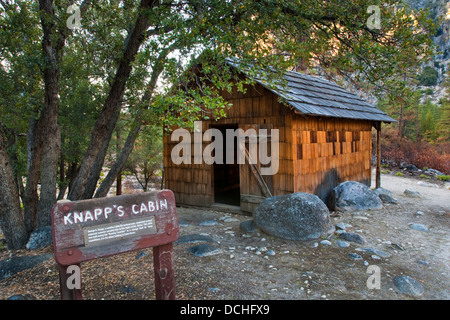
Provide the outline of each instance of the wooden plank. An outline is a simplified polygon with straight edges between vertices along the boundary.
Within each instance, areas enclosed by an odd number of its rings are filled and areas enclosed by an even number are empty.
[[[262,177],[260,172],[259,171],[257,166],[254,161],[251,157],[246,147],[242,148],[240,148],[240,151],[244,153],[246,159],[249,166],[249,168],[255,179],[260,189],[264,196],[269,197],[273,196],[272,195],[272,194],[263,178]]]

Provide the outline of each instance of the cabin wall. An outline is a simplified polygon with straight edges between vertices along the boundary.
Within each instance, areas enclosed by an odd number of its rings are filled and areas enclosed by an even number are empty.
[[[306,192],[315,194],[328,204],[330,194],[333,188],[343,181],[358,181],[370,186],[371,174],[372,139],[372,123],[368,121],[358,121],[354,120],[311,117],[306,118],[294,113],[292,121],[292,133],[293,147],[295,151],[294,166],[294,192]]]

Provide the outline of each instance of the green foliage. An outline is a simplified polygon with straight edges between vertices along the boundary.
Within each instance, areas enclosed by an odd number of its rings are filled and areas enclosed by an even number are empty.
[[[161,176],[162,169],[163,149],[163,140],[162,136],[163,132],[162,127],[158,126],[147,126],[141,132],[135,144],[134,149],[129,158],[123,170],[128,173],[134,175],[145,192],[149,188],[149,184],[158,180],[157,178]]]
[[[425,86],[435,86],[437,83],[438,76],[438,72],[434,68],[430,66],[426,66],[419,77],[419,84]]]
[[[399,176],[403,176],[403,173],[401,172],[396,172],[396,174],[394,175]]]
[[[442,181],[450,181],[450,175],[438,175],[437,178]]]

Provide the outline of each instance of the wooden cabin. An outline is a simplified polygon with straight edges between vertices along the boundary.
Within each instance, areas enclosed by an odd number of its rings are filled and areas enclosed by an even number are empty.
[[[237,92],[224,96],[233,105],[227,112],[227,117],[216,121],[202,121],[202,133],[211,128],[215,128],[225,133],[226,129],[254,129],[259,136],[261,129],[269,130],[278,128],[279,148],[278,171],[273,175],[261,175],[262,168],[258,160],[230,164],[193,164],[174,164],[171,159],[172,150],[180,141],[171,141],[170,134],[164,136],[164,166],[165,188],[171,189],[175,195],[177,204],[205,207],[213,207],[218,204],[240,207],[241,211],[252,213],[254,209],[265,197],[300,192],[316,193],[326,204],[333,188],[343,181],[358,181],[371,186],[372,126],[378,130],[378,137],[381,123],[395,121],[384,113],[357,96],[334,83],[318,77],[288,71],[285,75],[287,86],[279,90],[267,89],[262,81],[257,81],[256,85],[248,87],[245,94]],[[246,142],[247,161],[250,147]],[[266,138],[272,143],[270,133]],[[236,142],[235,155],[239,152]],[[203,149],[210,143],[204,142]]]

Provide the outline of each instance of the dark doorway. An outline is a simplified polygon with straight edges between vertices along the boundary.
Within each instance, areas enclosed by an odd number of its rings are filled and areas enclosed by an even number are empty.
[[[223,145],[222,154],[223,164],[215,163],[213,164],[214,178],[213,185],[214,183],[214,195],[215,203],[219,203],[236,206],[240,206],[240,189],[239,166],[237,159],[238,146],[236,137],[234,140],[234,160],[232,164],[226,164],[226,148],[227,144],[226,135],[226,130],[229,129],[235,130],[239,127],[236,123],[235,125],[222,125],[214,126],[214,128],[221,131],[223,139]]]

